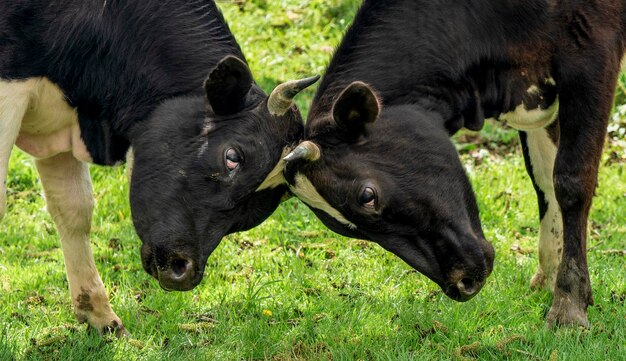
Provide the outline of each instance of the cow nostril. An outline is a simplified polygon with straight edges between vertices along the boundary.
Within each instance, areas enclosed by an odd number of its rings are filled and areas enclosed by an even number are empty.
[[[457,283],[457,287],[459,290],[461,294],[468,296],[474,295],[481,288],[476,286],[480,285],[474,279],[468,278],[463,278]]]
[[[166,259],[156,267],[156,277],[158,280],[161,287],[166,290],[170,290],[187,291],[192,289],[199,283],[202,278],[202,272],[199,272],[195,259],[185,255],[170,253]]]
[[[174,277],[178,278],[182,278],[185,277],[191,266],[191,262],[188,260],[178,258],[180,259],[174,259],[171,263],[170,267]]]

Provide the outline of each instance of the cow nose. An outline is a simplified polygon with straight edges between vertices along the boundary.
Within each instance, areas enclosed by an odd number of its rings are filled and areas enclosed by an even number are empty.
[[[449,286],[447,287],[446,294],[453,299],[460,302],[464,302],[469,300],[479,293],[479,292],[485,284],[486,278],[478,275],[484,272],[475,272],[455,271],[449,282]]]
[[[478,293],[481,289],[484,284],[484,280],[480,282],[478,282],[474,279],[466,277],[457,282],[456,286],[458,290],[459,294],[464,301],[470,299]]]
[[[157,267],[157,277],[160,284],[164,289],[169,290],[185,291],[193,289],[198,284],[196,268],[193,260],[188,257],[180,255],[173,255],[164,266]]]

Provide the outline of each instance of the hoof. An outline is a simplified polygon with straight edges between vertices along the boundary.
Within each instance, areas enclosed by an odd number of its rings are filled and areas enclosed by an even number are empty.
[[[129,337],[130,333],[127,331],[122,322],[115,314],[110,315],[108,322],[101,318],[97,318],[91,319],[88,314],[77,314],[77,319],[79,323],[88,323],[89,328],[97,332],[100,336],[111,335],[115,336],[119,338],[124,337]]]
[[[540,290],[544,289],[554,293],[556,284],[556,273],[552,272],[546,274],[542,269],[538,268],[536,272],[531,279],[530,284],[530,289],[534,291],[536,290]]]
[[[579,327],[589,328],[590,324],[587,317],[586,306],[582,307],[579,302],[574,302],[567,296],[555,296],[553,303],[547,317],[546,323],[549,328],[559,327],[563,326],[568,327]]]
[[[110,325],[105,326],[99,330],[100,335],[112,335],[118,338],[129,337],[130,337],[130,334],[121,323],[119,323],[116,321],[112,321]]]
[[[537,271],[532,278],[530,282],[530,289],[534,291],[544,289],[546,286],[546,278],[544,274],[539,270],[537,270]]]

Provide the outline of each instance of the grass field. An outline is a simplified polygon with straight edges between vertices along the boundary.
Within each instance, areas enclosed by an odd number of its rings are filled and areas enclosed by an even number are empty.
[[[494,244],[497,253],[494,271],[481,293],[468,303],[457,303],[447,298],[433,283],[375,244],[341,237],[325,229],[303,204],[292,198],[261,226],[249,232],[228,236],[210,258],[203,283],[190,293],[166,293],[142,270],[139,252],[140,241],[133,231],[128,200],[128,186],[124,169],[92,167],[96,201],[92,236],[95,258],[114,308],[133,336],[127,339],[102,338],[76,322],[70,308],[70,299],[58,237],[45,208],[32,160],[18,151],[12,156],[8,180],[9,210],[0,227],[0,360],[23,359],[64,360],[175,360],[198,359],[221,360],[263,359],[280,360],[503,360],[626,360],[626,254],[626,124],[626,109],[618,106],[600,176],[600,184],[592,213],[588,258],[596,305],[589,308],[590,329],[546,329],[543,321],[552,301],[548,291],[530,291],[528,284],[537,264],[538,223],[534,192],[526,175],[514,133],[490,123],[481,134],[462,134],[457,140],[477,195],[486,237]],[[269,90],[278,81],[321,72],[356,9],[358,0],[240,0],[220,3],[260,83]],[[300,103],[305,113],[313,92],[309,91]],[[624,102],[624,92],[618,92],[618,103]]]

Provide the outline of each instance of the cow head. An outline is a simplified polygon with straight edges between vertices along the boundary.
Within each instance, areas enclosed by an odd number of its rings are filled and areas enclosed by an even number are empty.
[[[479,219],[478,210],[471,186],[439,115],[413,105],[383,106],[371,87],[361,82],[355,82],[348,86],[335,100],[331,111],[321,116],[312,115],[307,124],[306,140],[285,158],[289,162],[284,172],[293,192],[311,208],[327,227],[342,235],[375,241],[438,284],[450,298],[463,302],[478,293],[493,268],[494,249],[484,238]]]
[[[287,190],[282,177],[283,156],[287,147],[293,147],[302,136],[302,119],[292,100],[297,93],[315,82],[318,77],[281,84],[268,98],[254,82],[247,65],[236,57],[227,57],[212,70],[204,86],[204,95],[179,97],[166,101],[156,109],[148,120],[133,132],[132,142],[134,155],[130,197],[133,219],[137,232],[143,243],[141,254],[144,269],[158,280],[162,288],[170,290],[190,290],[201,281],[207,259],[225,234],[250,229],[265,220],[276,208]]]

